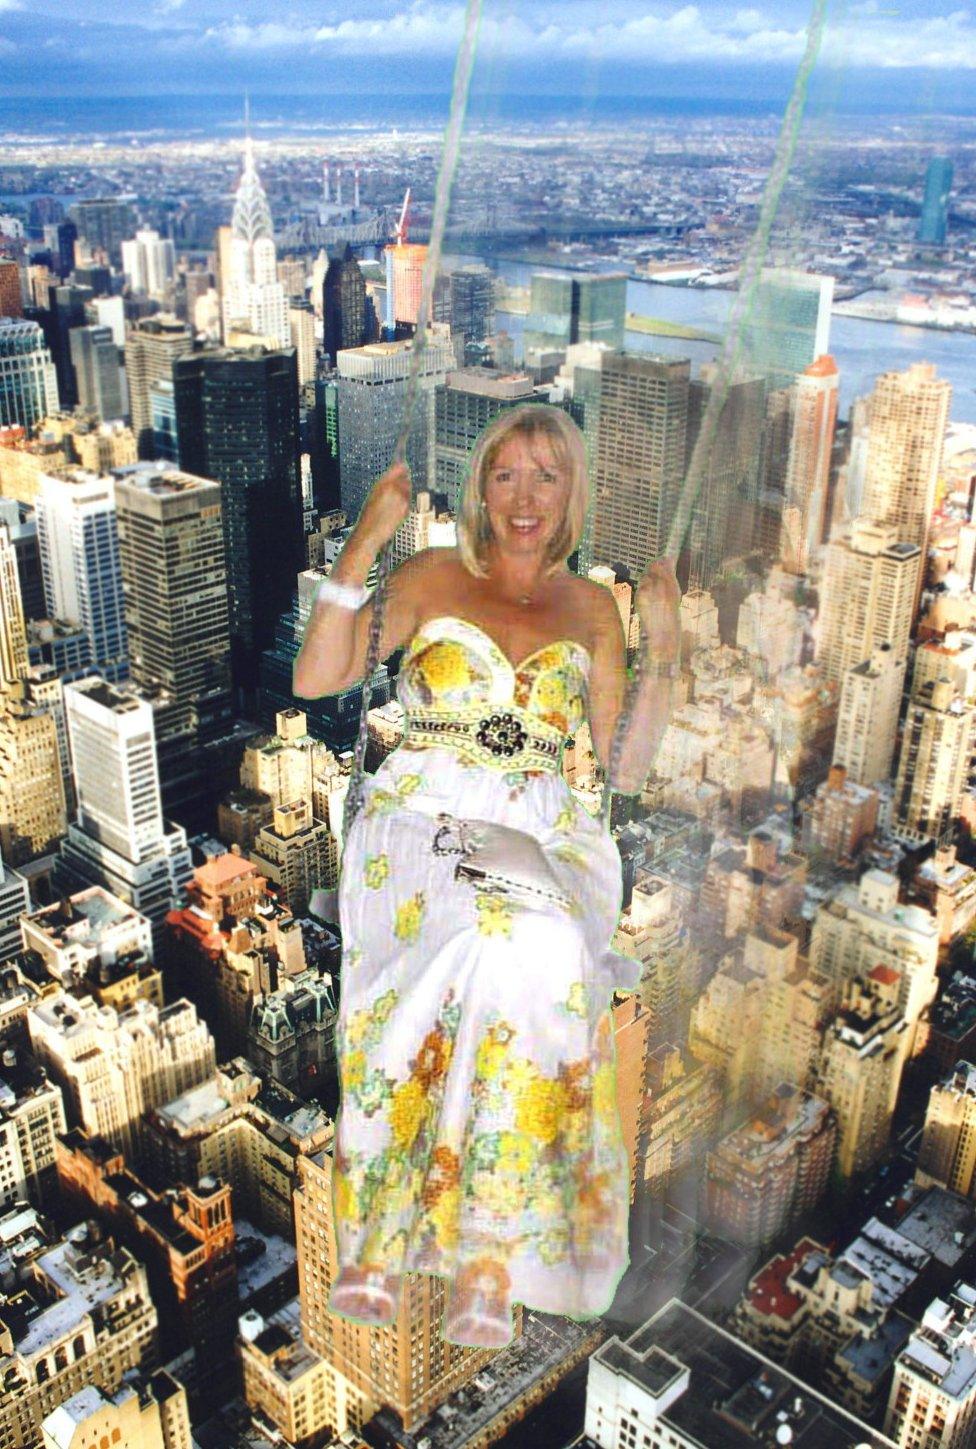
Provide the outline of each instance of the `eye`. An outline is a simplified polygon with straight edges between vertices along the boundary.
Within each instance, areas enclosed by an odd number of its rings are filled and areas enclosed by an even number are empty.
[[[548,484],[557,482],[557,475],[553,472],[544,469],[540,474],[541,481]]]

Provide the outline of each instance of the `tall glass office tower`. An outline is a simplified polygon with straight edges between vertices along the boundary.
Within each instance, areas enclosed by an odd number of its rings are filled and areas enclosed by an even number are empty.
[[[834,284],[833,277],[785,268],[764,268],[748,305],[741,333],[740,374],[764,376],[771,388],[787,387],[819,357],[829,353],[829,333]]]
[[[929,163],[926,173],[924,194],[917,239],[923,243],[944,245],[946,238],[948,211],[948,201],[953,179],[953,166],[948,157],[934,157]]]
[[[299,416],[296,350],[255,347],[246,351],[204,350],[175,359],[173,367],[180,469],[220,483],[230,609],[231,659],[235,682],[247,689],[256,684],[260,651],[272,645],[277,617],[289,607],[304,556],[299,460]]]
[[[0,318],[0,426],[20,425],[29,433],[44,417],[59,410],[59,397],[55,367],[40,327],[37,322],[11,318]]]

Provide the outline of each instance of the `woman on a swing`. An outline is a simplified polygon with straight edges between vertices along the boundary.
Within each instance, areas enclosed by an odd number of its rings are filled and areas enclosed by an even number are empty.
[[[512,1303],[585,1318],[607,1311],[628,1261],[629,1169],[617,1108],[610,997],[614,986],[636,987],[640,964],[610,949],[622,902],[621,866],[609,828],[578,804],[560,769],[563,745],[587,718],[597,760],[607,768],[620,720],[614,790],[637,794],[648,774],[667,720],[680,640],[679,588],[670,558],[651,563],[637,589],[642,658],[630,700],[622,619],[612,592],[566,567],[582,532],[589,495],[582,436],[564,411],[533,403],[500,414],[478,441],[457,519],[457,547],[424,549],[389,574],[379,658],[406,645],[396,688],[407,726],[402,742],[364,782],[364,803],[344,843],[339,899],[343,954],[337,1041],[341,1096],[334,1143],[333,1198],[339,1268],[329,1308],[361,1323],[388,1323],[396,1316],[403,1272],[425,1270],[448,1280],[443,1337],[468,1346],[498,1347],[512,1339]],[[295,667],[294,692],[306,697],[334,694],[364,678],[371,610],[362,581],[411,506],[409,471],[398,463],[376,482],[328,580],[323,581]],[[438,811],[509,825],[536,838],[567,905],[498,895],[454,875],[455,857],[434,852]]]

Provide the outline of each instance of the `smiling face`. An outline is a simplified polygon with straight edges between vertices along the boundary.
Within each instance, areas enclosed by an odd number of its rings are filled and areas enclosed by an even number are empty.
[[[543,434],[529,435],[514,431],[500,445],[486,471],[483,492],[494,548],[515,558],[543,560],[563,520],[568,499],[569,483],[565,468],[557,461],[551,441]]]

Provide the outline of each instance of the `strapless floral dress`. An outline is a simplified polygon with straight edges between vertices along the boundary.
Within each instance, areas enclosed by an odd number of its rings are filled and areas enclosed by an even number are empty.
[[[405,713],[405,738],[365,783],[365,800],[344,844],[339,899],[343,954],[337,1033],[340,1091],[333,1159],[333,1206],[339,1266],[373,1266],[390,1273],[424,1270],[450,1278],[475,1264],[499,1276],[514,1303],[575,1318],[605,1313],[628,1262],[629,1168],[619,1117],[610,997],[614,986],[635,987],[640,964],[609,947],[623,901],[620,859],[607,827],[577,801],[561,772],[562,747],[585,717],[590,657],[583,645],[565,638],[536,651],[514,667],[499,646],[475,623],[452,615],[428,620],[408,642],[396,689]],[[433,853],[437,810],[506,823],[536,836],[570,904],[523,905],[453,876],[458,857]],[[511,740],[513,722],[556,746],[546,760],[497,750],[494,740]],[[450,738],[451,723],[480,716],[488,727],[487,746]]]

